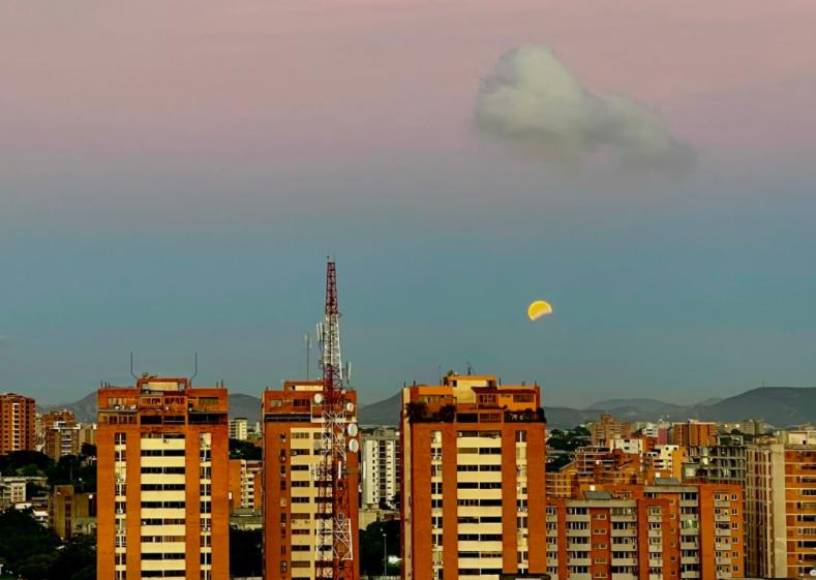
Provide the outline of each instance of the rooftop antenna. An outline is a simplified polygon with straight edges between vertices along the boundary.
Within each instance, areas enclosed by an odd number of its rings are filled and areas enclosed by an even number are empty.
[[[304,335],[306,362],[306,381],[310,380],[310,353],[312,344],[311,341],[311,337],[308,332]]]
[[[133,378],[139,381],[139,377],[135,374],[134,369],[134,356],[132,351],[131,350],[130,357],[130,373]]]
[[[190,378],[190,383],[192,384],[193,379],[197,376],[198,372],[198,354],[197,351],[194,355],[194,371],[191,377]]]
[[[318,488],[320,502],[317,523],[317,545],[316,577],[337,580],[349,580],[355,576],[353,571],[357,564],[354,560],[353,540],[351,532],[351,494],[358,491],[348,489],[346,477],[348,473],[345,451],[358,452],[358,442],[347,428],[352,422],[353,403],[346,398],[345,381],[340,349],[340,314],[338,304],[335,261],[329,257],[327,261],[325,306],[323,322],[319,336],[322,349],[321,363],[323,378],[323,431],[322,464],[318,471],[321,484]]]

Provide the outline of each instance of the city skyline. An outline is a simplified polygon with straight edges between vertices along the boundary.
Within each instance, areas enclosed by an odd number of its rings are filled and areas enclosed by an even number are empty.
[[[582,407],[607,398],[652,396],[682,404],[731,395],[762,385],[811,386],[814,373],[814,279],[807,266],[816,211],[809,160],[816,149],[809,105],[816,91],[811,23],[816,7],[807,3],[721,2],[652,7],[631,1],[607,7],[560,1],[349,2],[335,19],[322,17],[334,4],[321,0],[311,4],[248,2],[238,7],[212,1],[171,10],[154,2],[128,6],[6,6],[0,25],[0,73],[12,88],[0,99],[0,270],[0,388],[56,404],[77,400],[103,381],[128,382],[128,354],[133,350],[142,371],[188,375],[198,351],[203,384],[223,379],[234,391],[254,395],[304,371],[303,336],[320,316],[321,261],[328,252],[338,259],[344,342],[363,404],[392,396],[404,381],[435,382],[446,369],[489,369],[511,381],[539,381],[544,404]],[[619,130],[564,157],[563,143],[520,147],[482,82],[536,93],[535,79],[574,83],[606,106],[622,97],[656,133],[691,150],[694,162],[682,175],[655,170],[641,143],[633,149]],[[518,50],[551,51],[555,61],[535,60],[529,76],[502,75]],[[596,146],[622,157],[637,152],[636,167],[583,165]],[[537,297],[553,302],[555,316],[531,325],[523,311]],[[600,117],[614,126],[632,118],[619,113]],[[570,162],[554,167],[552,148]]]

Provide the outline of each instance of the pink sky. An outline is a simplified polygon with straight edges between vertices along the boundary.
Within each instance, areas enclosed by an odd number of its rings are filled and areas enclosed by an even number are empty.
[[[35,156],[148,156],[214,154],[248,158],[309,161],[386,149],[424,151],[469,147],[475,139],[470,128],[476,86],[502,52],[526,43],[547,43],[592,90],[624,93],[662,110],[677,135],[700,148],[760,155],[766,150],[813,153],[815,121],[810,109],[816,95],[816,2],[739,0],[674,2],[557,0],[343,1],[152,1],[125,4],[81,0],[69,3],[33,2],[4,3],[0,10],[0,152]]]

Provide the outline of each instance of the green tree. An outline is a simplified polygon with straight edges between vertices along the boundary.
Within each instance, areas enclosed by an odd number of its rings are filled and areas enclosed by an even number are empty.
[[[72,580],[80,578],[86,578],[90,570],[95,578],[96,565],[95,538],[80,536],[70,541],[58,549],[57,553],[50,570],[51,578],[64,578]]]
[[[229,455],[230,459],[258,460],[262,459],[262,449],[258,446],[250,442],[234,439],[229,439]]]
[[[95,445],[87,443],[83,443],[81,447],[80,455],[84,458],[91,458],[95,459],[97,455],[97,449]]]
[[[94,492],[96,489],[96,466],[95,462],[79,456],[70,455],[61,457],[57,463],[56,462],[48,472],[49,483],[51,486],[63,484],[71,484],[80,492]]]
[[[387,570],[383,570],[385,551],[387,547],[387,557],[400,556],[400,520],[385,520],[372,523],[364,530],[360,530],[360,569],[361,575],[368,576],[391,575],[399,575],[400,571],[399,565],[387,564]]]
[[[34,451],[16,451],[0,457],[0,473],[6,474],[13,473],[20,473],[25,468],[29,466],[34,466],[30,471],[35,475],[44,474],[53,466],[53,460],[48,456],[42,453]]]
[[[32,558],[39,555],[53,554],[60,543],[57,535],[51,530],[44,527],[34,519],[32,512],[28,510],[20,511],[11,509],[0,514],[0,559],[6,562],[8,569],[18,571],[23,562],[30,560],[27,564],[34,573],[43,565],[43,560]],[[28,580],[36,580],[32,578]]]
[[[229,544],[230,556],[230,576],[235,577],[242,577],[261,576],[263,571],[262,542],[262,530],[242,530],[231,527]]]
[[[16,570],[21,576],[27,580],[52,580],[51,571],[56,558],[55,554],[51,553],[40,553],[28,557],[19,563]],[[65,578],[65,576],[58,576],[61,578]]]

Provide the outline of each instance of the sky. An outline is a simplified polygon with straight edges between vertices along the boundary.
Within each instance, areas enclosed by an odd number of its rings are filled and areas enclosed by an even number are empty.
[[[326,255],[337,258],[344,354],[364,403],[391,396],[405,381],[434,382],[447,368],[499,374],[505,382],[538,381],[545,405],[585,406],[610,397],[653,397],[681,404],[730,395],[761,385],[811,386],[816,382],[816,278],[812,264],[816,222],[813,162],[816,151],[816,41],[812,33],[816,4],[808,0],[659,3],[629,0],[606,4],[587,0],[261,0],[113,3],[79,0],[70,3],[5,2],[0,11],[0,389],[28,393],[47,404],[77,400],[105,381],[129,385],[129,352],[134,352],[137,371],[188,375],[199,353],[199,385],[223,379],[232,391],[254,394],[306,373],[304,336],[321,316]],[[541,297],[552,302],[555,314],[531,324],[525,317],[527,303]]]

